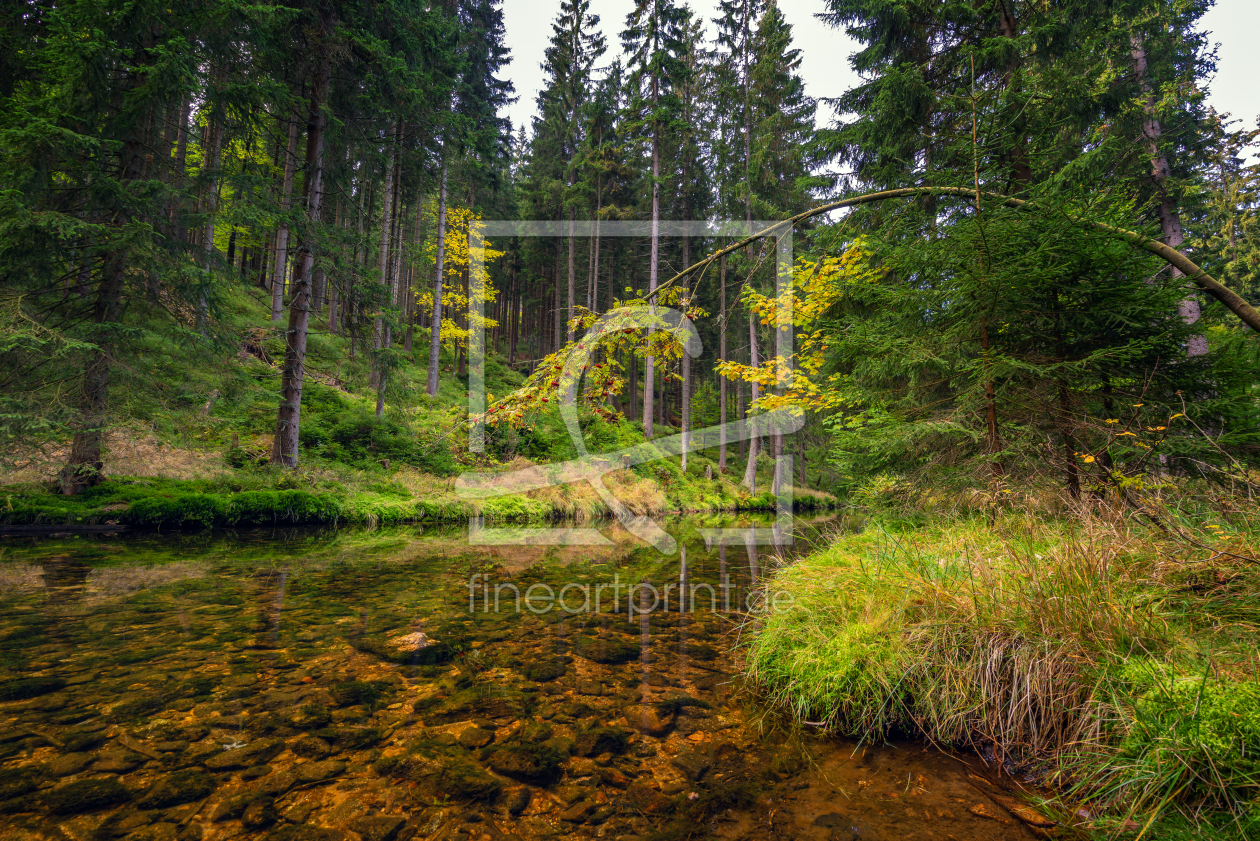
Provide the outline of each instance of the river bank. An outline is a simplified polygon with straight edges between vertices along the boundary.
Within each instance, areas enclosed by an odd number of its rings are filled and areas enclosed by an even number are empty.
[[[284,525],[368,525],[455,522],[481,516],[486,522],[536,523],[609,518],[614,513],[589,484],[578,483],[478,499],[460,496],[455,478],[432,475],[412,468],[372,471],[320,466],[300,470],[222,467],[205,478],[172,478],[168,476],[118,476],[75,496],[61,495],[49,481],[0,485],[0,526],[125,526],[135,528],[190,529]],[[634,515],[774,511],[777,500],[772,493],[750,494],[728,475],[718,473],[697,460],[684,472],[675,458],[604,473],[604,484]],[[790,494],[794,511],[825,510],[839,506],[835,497],[812,489],[793,488]],[[504,472],[530,467],[529,461],[519,459],[500,469]]]
[[[1259,532],[1254,516],[1206,512],[1166,514],[1158,528],[1102,511],[1076,518],[1013,513],[918,519],[916,524],[876,518],[861,533],[840,535],[831,546],[780,570],[766,584],[766,602],[792,605],[764,616],[749,646],[747,669],[771,702],[834,733],[878,743],[890,736],[916,735],[948,748],[977,751],[1005,766],[1008,772],[1059,791],[1050,808],[1062,821],[1100,832],[1140,833],[1147,838],[1249,838],[1260,830],[1260,755],[1260,683],[1257,679],[1260,606]]]

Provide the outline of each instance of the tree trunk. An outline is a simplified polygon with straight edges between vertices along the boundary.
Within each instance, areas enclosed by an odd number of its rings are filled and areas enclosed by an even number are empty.
[[[300,413],[310,312],[312,273],[314,258],[310,242],[303,241],[299,246],[291,298],[280,399],[271,463],[295,467],[298,463]],[[308,219],[312,228],[319,223],[322,195],[322,185],[326,118],[324,108],[330,82],[331,68],[328,58],[324,56],[318,67],[310,101],[310,119],[307,130],[306,175],[304,187]]]
[[[1163,241],[1171,248],[1180,250],[1185,238],[1175,201],[1169,190],[1171,171],[1167,156],[1160,146],[1162,130],[1156,111],[1156,97],[1147,78],[1147,57],[1142,34],[1130,33],[1131,54],[1136,78],[1143,95],[1142,139],[1150,159]],[[1193,325],[1199,321],[1201,313],[1199,301],[1192,293],[1178,304],[1179,315],[1186,324]],[[1185,350],[1189,358],[1208,354],[1208,344],[1205,336],[1201,332],[1190,335]],[[1172,269],[1173,282],[1178,283],[1183,274],[1175,265]]]
[[[282,221],[276,233],[275,271],[272,284],[271,321],[280,322],[283,309],[285,285],[288,263],[288,243],[289,231],[287,221]],[[298,136],[298,115],[296,105],[294,111],[290,116],[280,201],[280,209],[282,216],[289,211],[295,171]]]
[[[575,333],[571,323],[576,316],[575,265],[575,235],[574,231],[575,219],[575,209],[570,206],[568,222],[568,286],[567,290],[568,296],[568,316],[566,326],[566,337],[568,342],[573,342]]]
[[[123,295],[128,266],[128,254],[125,245],[105,255],[91,321],[95,326],[95,347],[87,352],[81,389],[76,405],[75,431],[68,460],[58,475],[59,492],[68,495],[76,494],[103,482],[104,430],[108,405],[108,391],[114,347],[112,330],[122,315]],[[133,137],[122,146],[120,164],[120,180],[125,183],[139,179],[143,169],[145,149],[143,138]],[[125,227],[131,220],[124,212],[118,220],[118,227]],[[80,282],[86,284],[86,278],[80,275]]]
[[[753,435],[749,440],[748,453],[743,484],[750,494],[755,494],[757,460],[760,453],[760,439]],[[759,353],[755,314],[749,311],[750,366],[754,369],[759,366]],[[759,396],[759,384],[754,382],[750,384],[751,390],[750,413]]]
[[[447,177],[444,149],[439,194],[436,268],[435,276],[433,308],[427,382],[427,392],[430,397],[435,397],[438,390],[438,379],[440,355],[442,308],[442,294],[445,252]]]
[[[208,286],[209,275],[213,267],[214,238],[219,189],[219,179],[213,175],[219,168],[223,131],[222,120],[209,119],[209,149],[204,165],[204,171],[211,176],[207,183],[207,200],[206,207],[208,215],[203,234],[204,269],[207,275],[206,280]],[[196,320],[199,331],[204,335],[208,327],[208,313],[209,307],[208,288],[203,288],[198,295]]]
[[[656,292],[658,277],[660,213],[659,177],[660,169],[660,151],[657,130],[654,126],[652,141],[652,221],[649,276],[649,292]],[[650,354],[645,357],[644,375],[645,379],[643,417],[645,436],[649,439],[653,437],[654,359]],[[656,83],[653,79],[653,101],[656,101]],[[649,339],[654,330],[649,328]],[[654,304],[649,311],[655,313]]]
[[[727,470],[727,431],[725,426],[727,419],[727,392],[728,382],[726,376],[719,376],[719,471],[725,474]],[[726,255],[720,257],[719,284],[720,315],[718,327],[719,337],[719,360],[725,361],[727,353],[726,318]]]
[[[384,287],[388,282],[390,246],[393,220],[392,211],[392,203],[394,195],[394,164],[395,148],[393,142],[394,125],[391,120],[386,136],[386,141],[389,145],[385,170],[385,181],[382,197],[383,205],[382,210],[378,273],[378,283]],[[377,352],[373,357],[370,376],[371,384],[379,389],[381,380],[381,370],[379,353],[383,345],[383,314],[380,308],[385,304],[378,295],[378,306],[373,325],[373,350]],[[378,417],[381,397],[378,393]]]

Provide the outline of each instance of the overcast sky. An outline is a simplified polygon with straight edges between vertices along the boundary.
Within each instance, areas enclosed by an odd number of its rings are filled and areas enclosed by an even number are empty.
[[[1210,85],[1210,103],[1220,111],[1228,111],[1251,127],[1260,113],[1260,50],[1255,45],[1260,32],[1260,0],[1217,0],[1217,6],[1204,17],[1203,26],[1219,46],[1217,75]],[[779,6],[793,30],[793,45],[802,50],[802,73],[808,95],[819,99],[838,96],[856,81],[847,61],[856,45],[841,31],[828,28],[813,16],[824,8],[822,0],[779,0]],[[529,125],[535,108],[535,98],[544,78],[540,66],[551,31],[550,25],[559,11],[559,0],[503,0],[507,40],[513,59],[506,75],[514,82],[519,100],[509,111],[514,126]],[[609,48],[603,60],[605,64],[621,51],[620,34],[635,0],[590,0],[591,12],[598,15]],[[704,18],[711,34],[717,0],[687,0],[687,4]],[[819,121],[825,123],[833,118],[829,108],[819,107]]]

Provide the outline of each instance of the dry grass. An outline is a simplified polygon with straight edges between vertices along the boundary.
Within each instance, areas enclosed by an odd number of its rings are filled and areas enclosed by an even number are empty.
[[[104,466],[106,475],[184,479],[214,478],[229,473],[220,453],[177,447],[161,442],[153,432],[138,425],[125,425],[110,430],[106,435]],[[16,466],[0,472],[0,484],[47,483],[54,481],[69,455],[69,442],[35,450],[29,450],[12,454],[8,461]]]

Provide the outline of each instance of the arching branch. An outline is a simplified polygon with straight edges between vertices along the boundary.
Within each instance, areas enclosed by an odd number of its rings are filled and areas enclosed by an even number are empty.
[[[1074,219],[1077,223],[1091,225],[1097,229],[1120,238],[1159,257],[1179,269],[1201,289],[1221,303],[1255,331],[1260,332],[1260,313],[1243,298],[1222,284],[1179,251],[1137,232],[1086,219]],[[967,188],[935,187],[917,187],[890,190],[847,198],[808,210],[770,226],[716,252],[684,269],[646,296],[645,301],[652,298],[693,272],[730,253],[812,217],[838,209],[884,200],[929,194],[961,196],[970,199],[975,198],[974,190]],[[988,193],[982,195],[1003,205],[1032,212],[1040,210],[1038,206],[1025,200]]]

